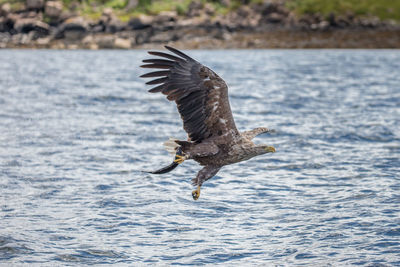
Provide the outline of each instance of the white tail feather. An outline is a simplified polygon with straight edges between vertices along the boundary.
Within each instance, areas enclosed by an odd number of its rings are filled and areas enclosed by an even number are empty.
[[[176,150],[177,150],[179,146],[179,145],[174,141],[179,140],[171,137],[170,136],[169,140],[165,141],[164,143],[164,147],[170,154],[174,155],[176,154]]]

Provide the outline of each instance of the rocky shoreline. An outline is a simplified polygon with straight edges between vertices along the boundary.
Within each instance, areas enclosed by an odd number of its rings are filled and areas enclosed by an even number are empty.
[[[318,14],[297,16],[287,9],[283,1],[266,1],[262,4],[244,5],[235,10],[224,15],[217,14],[211,5],[205,4],[200,1],[192,1],[186,13],[179,15],[174,11],[164,11],[155,16],[141,15],[126,22],[120,21],[111,8],[104,8],[101,17],[96,20],[90,20],[80,16],[72,10],[65,10],[61,2],[55,1],[33,0],[27,0],[25,6],[19,10],[12,12],[9,4],[3,4],[0,8],[0,48],[39,48],[62,49],[126,49],[155,47],[170,44],[183,48],[345,48],[400,48],[400,25],[392,21],[381,21],[374,17],[359,18],[352,15],[340,16],[330,15],[327,19]]]

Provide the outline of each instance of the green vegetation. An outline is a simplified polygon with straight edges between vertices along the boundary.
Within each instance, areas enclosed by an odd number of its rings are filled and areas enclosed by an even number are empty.
[[[319,13],[327,18],[330,14],[341,15],[352,14],[358,16],[376,16],[383,20],[391,19],[400,21],[400,0],[286,0],[286,7],[293,11],[298,15]],[[180,15],[185,15],[192,0],[138,0],[138,6],[132,9],[127,9],[129,0],[61,0],[66,8],[74,7],[82,15],[92,19],[98,19],[101,15],[104,8],[109,7],[114,9],[115,13],[122,21],[126,21],[141,14],[155,15],[163,11],[175,11]],[[241,5],[250,4],[259,4],[265,2],[264,0],[231,0],[229,6],[223,5],[223,0],[200,0],[203,4],[207,3],[213,7],[217,14],[225,14],[240,7]],[[6,3],[10,3],[12,10],[22,9],[26,0],[0,0],[0,4]]]
[[[383,20],[391,19],[400,21],[400,0],[288,0],[286,4],[289,9],[294,10],[298,15],[307,14],[314,14],[318,13],[327,16],[332,13],[336,15],[347,14],[353,14],[357,16],[375,16]]]

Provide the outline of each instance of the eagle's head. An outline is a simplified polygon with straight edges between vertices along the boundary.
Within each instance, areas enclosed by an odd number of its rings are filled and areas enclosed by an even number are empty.
[[[271,153],[272,153],[276,152],[275,148],[272,146],[265,145],[261,145],[260,154]]]

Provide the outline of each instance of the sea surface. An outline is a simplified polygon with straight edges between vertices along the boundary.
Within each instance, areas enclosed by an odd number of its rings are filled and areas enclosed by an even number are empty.
[[[232,109],[238,129],[243,131],[262,126],[272,128],[275,132],[257,137],[255,143],[274,145],[277,152],[257,157],[245,162],[225,167],[213,178],[205,183],[199,201],[193,201],[191,180],[200,168],[195,162],[187,161],[172,172],[161,175],[146,174],[143,170],[154,170],[170,163],[173,159],[163,148],[162,143],[170,137],[186,138],[175,104],[167,101],[163,95],[147,93],[144,79],[137,78],[146,71],[139,68],[142,59],[150,57],[143,51],[60,51],[0,50],[0,266],[71,266],[116,264],[116,266],[216,265],[227,266],[400,266],[400,50],[242,50],[186,51],[192,56],[218,73],[228,83]]]

